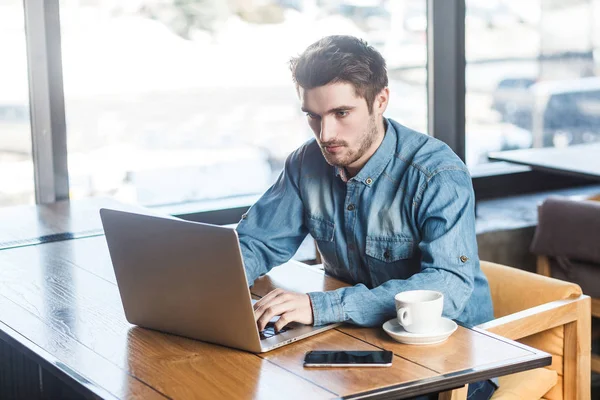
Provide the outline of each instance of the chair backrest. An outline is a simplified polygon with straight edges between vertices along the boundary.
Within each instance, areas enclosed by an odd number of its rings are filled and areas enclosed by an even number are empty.
[[[581,289],[578,285],[572,283],[550,278],[515,268],[489,262],[481,261],[481,268],[488,280],[491,292],[495,318],[501,317],[556,300],[560,300],[577,297],[582,294]]]
[[[538,208],[538,223],[531,246],[531,251],[537,255],[544,255],[571,261],[575,260],[592,265],[593,264],[600,266],[600,249],[598,245],[600,238],[600,202],[595,201],[573,200],[568,198],[552,196],[546,199]]]
[[[494,309],[495,318],[509,317],[513,314],[560,300],[579,298],[582,294],[581,288],[575,284],[543,276],[507,266],[481,261],[481,268],[488,280],[490,287]],[[537,333],[524,337],[515,338],[520,342],[529,346],[545,351],[553,356],[552,365],[546,368],[556,370],[558,377],[557,383],[543,398],[550,400],[569,400],[565,396],[565,379],[570,380],[566,384],[571,387],[576,386],[577,376],[565,376],[565,366],[565,362],[573,348],[577,348],[579,344],[571,342],[577,339],[565,334],[564,325],[556,325],[549,321],[547,330],[542,327]],[[571,346],[568,350],[566,346]]]

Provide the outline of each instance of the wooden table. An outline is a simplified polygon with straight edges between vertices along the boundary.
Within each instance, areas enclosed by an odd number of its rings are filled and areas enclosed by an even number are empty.
[[[264,354],[255,354],[135,327],[126,322],[104,236],[93,235],[18,247],[6,247],[0,251],[0,340],[27,357],[86,397],[106,398],[181,399],[198,398],[217,399],[282,398],[404,398],[461,387],[467,383],[550,364],[551,358],[548,354],[477,329],[462,326],[444,343],[427,346],[408,346],[393,341],[379,328],[362,328],[346,325]],[[251,290],[255,296],[262,296],[277,286],[299,291],[329,290],[341,287],[344,283],[326,276],[318,269],[296,262],[290,262],[258,280]],[[391,349],[395,355],[391,368],[303,369],[302,361],[306,351],[323,349],[364,350]],[[68,218],[69,213],[39,213],[39,208],[31,207],[29,211],[39,218],[28,217],[27,212],[13,213],[3,210],[0,225],[7,230],[19,221],[10,216],[25,218],[31,223],[46,224],[53,218]],[[88,218],[90,226],[96,224],[95,210]],[[77,208],[77,203],[61,205],[71,209]],[[22,235],[23,229],[14,229],[16,235]]]
[[[529,166],[533,169],[543,171],[589,179],[600,180],[600,143],[577,145],[561,148],[537,148],[507,151],[490,153],[488,157],[491,160],[504,161]]]

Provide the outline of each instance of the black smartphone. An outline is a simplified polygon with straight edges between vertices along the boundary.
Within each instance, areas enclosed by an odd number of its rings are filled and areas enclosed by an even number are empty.
[[[310,351],[306,353],[304,360],[304,367],[388,367],[392,365],[393,352],[382,350],[380,351]]]

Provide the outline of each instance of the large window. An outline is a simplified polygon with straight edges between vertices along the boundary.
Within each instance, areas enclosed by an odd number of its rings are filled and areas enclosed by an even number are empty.
[[[34,184],[32,158],[32,151],[28,87],[26,46],[24,28],[23,2],[18,0],[0,1],[0,174],[0,206],[5,206],[19,204],[32,204],[34,200]]]
[[[594,0],[503,0],[466,0],[466,55],[467,59],[466,82],[467,87],[466,106],[466,162],[471,167],[487,162],[487,152],[534,147],[561,147],[600,141],[600,80],[597,60],[600,41],[600,1]]]
[[[148,205],[184,205],[185,210],[244,206],[273,182],[289,152],[311,136],[293,87],[287,61],[315,40],[329,34],[349,34],[361,37],[381,51],[387,61],[392,95],[387,115],[416,130],[427,132],[427,123],[435,136],[447,142],[475,171],[475,187],[495,187],[486,196],[506,195],[506,188],[536,190],[536,173],[499,169],[486,161],[489,152],[538,146],[567,146],[599,140],[600,110],[597,58],[600,39],[600,0],[466,0],[466,49],[461,45],[463,0],[434,1],[418,0],[148,0],[117,2],[105,0],[27,0],[27,32],[33,32],[33,57],[42,62],[30,66],[35,81],[34,136],[42,162],[35,160],[38,174],[45,171],[38,184],[41,202],[66,197],[66,159],[71,199],[100,195]],[[11,172],[1,175],[0,200],[2,205],[33,201],[33,179],[22,3],[16,0],[0,0],[0,44],[4,62],[0,64],[0,166]],[[57,89],[61,71],[64,83],[68,155],[63,150],[63,91]],[[463,132],[463,49],[466,55],[466,138]],[[57,58],[58,30],[57,1],[60,6],[62,54]],[[53,122],[51,141],[42,133],[49,124],[47,109]],[[437,21],[427,39],[427,20]],[[572,185],[578,182],[566,179],[559,185]],[[427,77],[426,58],[433,74]]]
[[[287,0],[251,1],[198,0],[185,2],[146,0],[131,2],[65,0],[60,2],[70,190],[72,198],[106,195],[147,205],[162,205],[261,193],[273,182],[288,154],[311,136],[292,83],[287,61],[317,39],[330,34],[349,34],[363,38],[382,52],[388,63],[392,96],[387,115],[415,129],[425,131],[427,120],[426,82],[426,0],[370,1],[322,0],[306,1]]]

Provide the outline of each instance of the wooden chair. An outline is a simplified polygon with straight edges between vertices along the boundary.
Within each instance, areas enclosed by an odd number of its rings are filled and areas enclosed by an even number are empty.
[[[541,255],[537,257],[537,273],[549,277],[551,277],[550,259],[546,256]],[[600,318],[600,298],[591,298],[591,314],[593,317]],[[598,373],[600,373],[600,355],[596,354],[591,354],[591,371]]]
[[[541,384],[534,376],[536,370],[500,377],[500,389],[492,399],[517,398],[503,395],[508,392],[514,393],[524,390],[545,390],[537,397],[552,400],[561,400],[590,399],[591,381],[590,363],[591,345],[590,331],[591,317],[590,311],[591,303],[589,296],[583,295],[578,285],[498,264],[482,261],[481,267],[489,282],[493,301],[495,319],[478,327],[496,334],[547,352],[553,356],[552,365],[545,369],[556,372],[556,384],[548,390],[533,386]],[[526,394],[520,398],[533,399],[532,394]],[[548,371],[536,371],[541,374]]]
[[[590,328],[590,298],[582,293],[578,285],[498,264],[482,261],[481,267],[489,282],[493,301],[495,319],[478,326],[493,333],[547,352],[553,356],[552,365],[548,367],[514,374],[499,378],[500,388],[491,399],[496,400],[508,399],[589,400],[591,393],[590,355],[591,351]],[[465,400],[466,396],[466,388],[440,394],[439,399]]]

